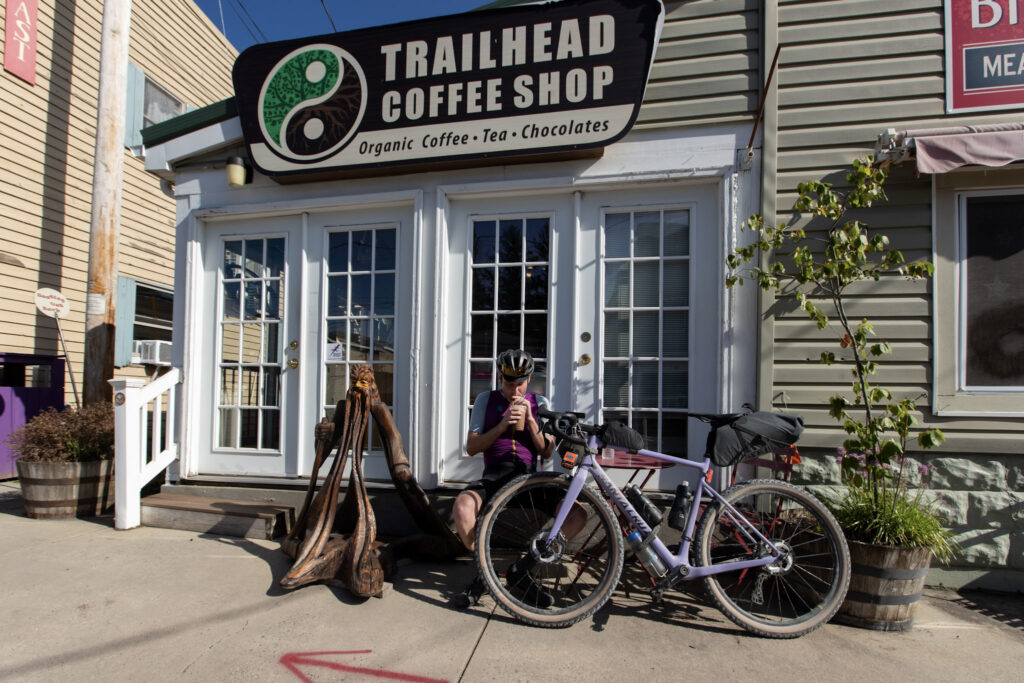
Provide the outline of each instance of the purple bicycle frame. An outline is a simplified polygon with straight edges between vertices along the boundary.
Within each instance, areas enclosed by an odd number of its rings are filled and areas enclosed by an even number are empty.
[[[668,568],[668,575],[680,568],[686,569],[685,579],[693,579],[721,573],[769,565],[782,556],[776,546],[744,518],[737,510],[706,482],[706,478],[701,476],[699,489],[690,505],[678,553],[673,555],[657,535],[651,540],[650,545]],[[703,493],[723,504],[723,514],[736,524],[737,529],[753,544],[762,544],[773,553],[760,559],[731,562],[719,565],[692,567],[688,560],[698,510],[704,497]],[[572,477],[565,499],[570,505],[561,505],[546,539],[547,544],[553,543],[589,475],[593,477],[603,492],[645,537],[652,532],[651,528],[599,465],[594,456],[601,443],[591,435],[583,460]],[[697,469],[705,476],[711,464],[707,457],[700,463],[648,450],[638,450],[639,454],[662,461]]]

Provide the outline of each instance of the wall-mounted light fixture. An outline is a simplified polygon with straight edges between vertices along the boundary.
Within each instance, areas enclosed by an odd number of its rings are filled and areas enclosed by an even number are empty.
[[[230,187],[239,188],[252,181],[252,169],[242,157],[235,156],[228,159],[226,165],[227,180]]]

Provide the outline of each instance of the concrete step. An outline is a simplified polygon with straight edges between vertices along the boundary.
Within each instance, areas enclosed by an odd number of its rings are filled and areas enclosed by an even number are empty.
[[[291,506],[297,515],[301,509],[306,495],[306,488],[288,487],[271,488],[263,487],[231,486],[207,482],[182,482],[175,484],[164,484],[161,488],[162,493],[193,495],[198,497],[225,498],[238,501],[247,501],[275,506]],[[369,488],[368,495],[375,514],[378,534],[382,536],[401,537],[420,532],[391,483],[387,483]],[[458,491],[439,490],[427,492],[432,504],[443,520],[450,520],[452,504]],[[346,492],[347,485],[339,491],[338,502],[342,501]]]
[[[219,497],[203,496],[161,492],[142,499],[142,525],[163,528],[187,530],[210,534],[271,540],[288,533],[295,521],[295,508],[290,505],[248,501]]]

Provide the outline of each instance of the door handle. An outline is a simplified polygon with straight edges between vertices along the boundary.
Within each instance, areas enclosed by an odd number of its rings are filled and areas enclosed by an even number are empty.
[[[298,359],[292,358],[287,361],[287,364],[289,368],[294,369],[298,367],[299,363]]]

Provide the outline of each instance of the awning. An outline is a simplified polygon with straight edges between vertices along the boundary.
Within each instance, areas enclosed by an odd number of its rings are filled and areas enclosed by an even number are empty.
[[[915,156],[918,173],[944,173],[966,165],[1001,166],[1024,159],[1024,122],[1003,124],[897,131],[891,129],[880,135],[876,150],[876,159],[898,162]]]

